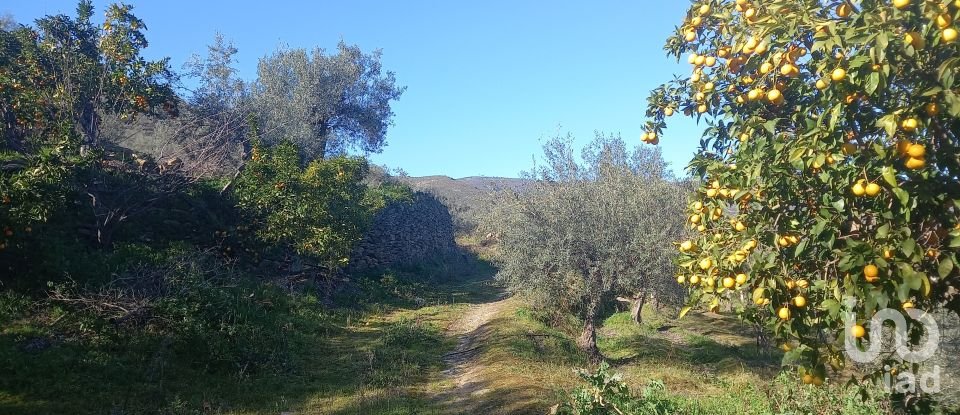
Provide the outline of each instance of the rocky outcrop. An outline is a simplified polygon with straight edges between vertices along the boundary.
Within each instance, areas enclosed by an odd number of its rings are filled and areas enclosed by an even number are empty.
[[[465,258],[458,248],[454,238],[454,224],[448,208],[433,196],[422,192],[415,192],[411,201],[399,201],[390,203],[375,215],[371,228],[355,248],[346,271],[350,273],[360,273],[379,269],[440,263],[452,264],[464,262]]]

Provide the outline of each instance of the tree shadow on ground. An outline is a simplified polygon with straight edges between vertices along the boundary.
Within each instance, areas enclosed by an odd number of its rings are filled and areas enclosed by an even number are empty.
[[[650,326],[619,326],[611,330],[601,330],[605,335],[600,338],[601,349],[607,353],[609,361],[617,367],[641,363],[657,363],[695,368],[715,373],[735,373],[747,370],[762,373],[771,373],[779,368],[782,354],[768,347],[760,347],[744,325],[730,316],[690,314],[685,321],[668,321]]]
[[[496,269],[479,261],[475,267],[424,286],[417,294],[427,301],[372,309],[352,307],[328,309],[316,304],[305,304],[283,309],[287,344],[280,365],[264,371],[240,367],[214,370],[209,360],[218,358],[184,348],[164,346],[163,337],[140,336],[135,342],[106,337],[63,336],[33,323],[3,324],[0,332],[0,414],[66,413],[83,414],[156,412],[182,414],[257,413],[435,413],[436,403],[429,399],[443,365],[441,356],[454,348],[455,341],[444,336],[444,327],[466,307],[502,297],[502,291],[490,280]],[[40,350],[27,350],[33,337],[52,340]]]

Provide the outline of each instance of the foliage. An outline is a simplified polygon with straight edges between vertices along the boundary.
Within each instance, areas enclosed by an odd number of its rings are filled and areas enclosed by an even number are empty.
[[[669,241],[680,235],[682,224],[678,214],[682,208],[682,188],[661,175],[664,164],[657,151],[636,150],[647,163],[629,164],[620,138],[598,136],[594,145],[586,151],[584,159],[593,161],[592,165],[577,163],[570,140],[554,139],[545,146],[546,164],[533,172],[538,181],[523,193],[510,195],[501,202],[501,210],[490,225],[500,237],[502,250],[502,267],[497,277],[512,291],[530,297],[536,306],[559,312],[573,311],[585,324],[581,346],[595,356],[594,324],[602,308],[612,302],[616,294],[633,294],[639,292],[659,292],[663,288],[672,289],[672,285],[662,283],[670,278],[670,263],[672,254],[668,248]]]
[[[677,406],[665,396],[665,386],[662,382],[652,381],[637,395],[632,394],[620,375],[610,373],[608,364],[602,363],[596,372],[578,371],[579,375],[589,386],[580,388],[571,393],[570,400],[563,405],[559,413],[579,415],[638,414],[648,414],[652,415],[677,413]]]
[[[93,8],[91,1],[81,1],[78,5],[76,18],[60,15],[41,18],[36,23],[36,31],[27,28],[19,29],[35,42],[30,47],[37,55],[25,55],[37,73],[48,78],[24,85],[25,89],[37,94],[44,111],[55,119],[70,120],[82,136],[84,144],[98,145],[100,117],[108,113],[128,117],[147,112],[160,107],[169,112],[176,106],[171,85],[172,75],[167,65],[167,60],[147,61],[139,53],[149,45],[144,34],[144,23],[132,13],[132,6],[116,4],[108,6],[105,12],[106,20],[100,28],[92,23]],[[39,121],[27,112],[24,122],[28,124]],[[14,83],[23,81],[12,77]]]
[[[307,160],[322,158],[332,154],[340,154],[352,148],[368,152],[379,152],[383,147],[387,128],[393,122],[390,102],[399,99],[405,88],[396,86],[393,72],[382,73],[379,50],[366,55],[356,46],[349,46],[341,41],[336,55],[327,55],[321,48],[310,51],[303,49],[283,50],[261,59],[258,69],[258,78],[252,89],[252,99],[261,117],[264,140],[270,144],[289,139],[298,146]]]
[[[735,404],[736,396],[723,397],[709,401],[698,401],[682,395],[669,394],[663,382],[649,381],[641,393],[637,394],[631,392],[619,373],[612,373],[608,365],[602,363],[595,372],[578,371],[579,376],[588,384],[571,392],[564,403],[560,405],[558,413],[570,414],[613,415],[630,415],[738,413],[747,408],[753,413],[783,414],[834,413],[872,415],[889,413],[889,407],[878,390],[860,391],[855,388],[840,388],[833,390],[809,387],[797,387],[795,378],[785,373],[778,376],[765,396],[750,396],[746,398],[757,400],[744,407]]]
[[[76,174],[78,169],[96,165],[98,139],[101,115],[114,114],[126,117],[150,111],[162,105],[173,109],[169,72],[164,61],[148,62],[139,55],[147,43],[142,31],[143,23],[131,13],[131,6],[114,5],[107,8],[104,26],[98,29],[90,20],[94,9],[89,1],[80,1],[76,18],[65,16],[48,16],[37,20],[35,27],[22,26],[0,29],[0,134],[2,138],[0,162],[0,225],[3,229],[0,251],[9,247],[24,248],[22,235],[31,233],[33,227],[47,220],[55,211],[64,207],[70,195],[78,186]]]
[[[701,145],[689,168],[703,183],[689,207],[691,226],[701,233],[683,244],[678,264],[691,291],[691,305],[706,304],[713,309],[744,292],[763,310],[763,320],[781,342],[795,344],[784,360],[799,363],[806,382],[821,383],[829,367],[843,368],[844,339],[880,341],[880,333],[859,333],[843,323],[842,314],[855,313],[859,327],[879,309],[933,308],[942,305],[960,311],[956,250],[960,243],[960,194],[957,185],[960,103],[954,89],[960,55],[953,21],[959,11],[956,2],[907,0],[819,1],[807,0],[737,1],[694,1],[686,19],[664,47],[672,57],[688,53],[694,72],[655,89],[649,99],[646,142],[656,143],[674,109],[708,123]],[[916,320],[908,319],[913,342],[919,340]]]
[[[289,142],[283,142],[273,147],[266,147],[255,141],[250,159],[238,180],[235,190],[236,203],[241,212],[242,220],[241,230],[254,236],[250,247],[262,252],[263,247],[275,247],[285,252],[295,253],[311,260],[311,265],[319,266],[328,271],[338,269],[347,263],[352,246],[360,239],[372,216],[373,207],[362,181],[368,169],[366,161],[361,158],[338,157],[326,160],[314,160],[303,168],[297,147]]]
[[[217,33],[213,43],[207,47],[209,53],[204,57],[195,54],[184,66],[188,75],[196,79],[199,85],[193,90],[189,100],[192,109],[205,116],[224,117],[231,112],[241,108],[246,98],[247,89],[245,84],[242,80],[237,78],[237,71],[234,67],[235,61],[234,57],[238,51],[232,42],[227,41],[222,34]]]

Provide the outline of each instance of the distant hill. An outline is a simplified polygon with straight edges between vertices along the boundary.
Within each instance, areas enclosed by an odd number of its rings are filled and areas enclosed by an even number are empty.
[[[475,176],[456,179],[441,175],[412,177],[403,177],[397,178],[415,189],[433,193],[438,196],[449,196],[455,198],[468,198],[486,195],[508,189],[521,190],[531,183],[528,179],[496,177]]]
[[[445,203],[449,208],[454,217],[458,232],[470,232],[476,227],[480,215],[493,200],[494,196],[498,193],[505,190],[521,191],[531,184],[531,180],[515,178],[475,176],[456,179],[441,175],[416,177],[395,177],[399,180],[414,189],[432,194]]]

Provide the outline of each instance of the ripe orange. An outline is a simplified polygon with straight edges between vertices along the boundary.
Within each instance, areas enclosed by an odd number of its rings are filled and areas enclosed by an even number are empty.
[[[773,65],[769,62],[765,62],[760,66],[759,71],[762,74],[766,74],[770,72],[773,68]]]
[[[793,77],[799,74],[799,69],[794,65],[790,63],[785,63],[780,69],[781,75],[789,77]]]
[[[844,18],[848,17],[851,13],[851,9],[850,5],[846,3],[842,3],[836,8],[836,12],[839,17]]]
[[[722,283],[723,287],[727,288],[731,288],[734,287],[736,282],[734,278],[730,277],[727,277],[723,278]]]
[[[923,168],[925,165],[925,160],[921,158],[915,158],[911,157],[906,160],[905,165],[908,169],[912,169],[914,170]]]
[[[784,103],[784,98],[782,94],[779,90],[775,89],[771,89],[767,94],[768,101],[775,105],[780,105]]]
[[[874,197],[878,195],[881,189],[879,185],[876,183],[870,183],[865,186],[865,194],[870,197]]]
[[[902,156],[906,156],[909,149],[909,148],[912,144],[910,141],[906,140],[899,140],[896,144],[896,149],[898,154]]]
[[[707,270],[713,267],[713,262],[711,258],[707,257],[700,260],[698,264],[701,269],[703,270]]]
[[[904,119],[901,123],[901,127],[904,131],[909,133],[916,131],[919,126],[919,123],[917,119],[912,117]]]
[[[843,81],[846,77],[847,73],[846,72],[843,68],[837,68],[832,71],[831,75],[831,79],[836,82],[838,82]]]
[[[784,306],[785,307],[781,307],[778,311],[778,317],[783,320],[787,320],[790,319],[791,315],[790,309],[788,307]]]
[[[901,10],[905,9],[910,6],[911,2],[911,0],[893,0],[893,6]]]
[[[865,187],[862,180],[861,180],[857,182],[851,187],[851,190],[854,195],[859,197],[864,195],[866,192]]]
[[[916,32],[907,32],[904,36],[904,43],[913,47],[918,50],[922,49],[926,46],[926,42],[920,33]]]
[[[805,307],[807,302],[805,297],[803,296],[796,296],[793,300],[794,305],[799,308],[801,308]]]
[[[921,144],[913,144],[908,147],[907,151],[907,155],[914,158],[921,158],[925,156],[925,146]]]
[[[871,279],[878,278],[879,270],[877,266],[873,264],[867,264],[863,269],[863,273],[866,279],[870,280]]]
[[[864,327],[858,324],[853,326],[850,330],[851,334],[854,338],[861,338],[865,336],[866,332]]]
[[[942,31],[941,35],[941,39],[946,43],[952,43],[957,39],[958,35],[958,31],[952,27],[948,27]]]
[[[745,273],[741,273],[736,275],[735,280],[736,283],[741,285],[747,282],[748,277]]]
[[[935,20],[938,28],[943,29],[950,27],[953,21],[953,18],[950,14],[944,13],[937,16]]]

